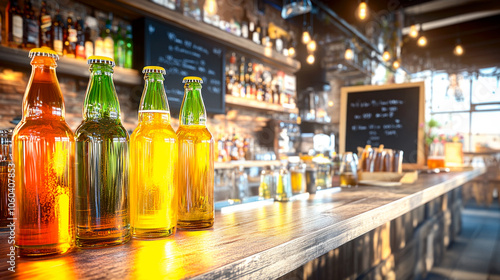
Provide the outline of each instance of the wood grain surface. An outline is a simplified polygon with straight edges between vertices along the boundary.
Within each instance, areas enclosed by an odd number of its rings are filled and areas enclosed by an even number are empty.
[[[457,172],[434,174],[420,174],[419,178],[414,184],[395,187],[380,187],[366,186],[354,188],[343,188],[340,192],[320,191],[305,200],[298,200],[286,203],[275,203],[254,208],[221,213],[217,211],[214,229],[195,231],[179,231],[173,236],[164,239],[146,240],[133,240],[125,245],[102,249],[75,250],[63,256],[39,259],[16,258],[16,272],[8,272],[7,255],[9,246],[7,242],[8,232],[1,232],[0,237],[0,278],[35,279],[184,279],[274,279],[360,236],[461,185],[485,172],[484,167]]]

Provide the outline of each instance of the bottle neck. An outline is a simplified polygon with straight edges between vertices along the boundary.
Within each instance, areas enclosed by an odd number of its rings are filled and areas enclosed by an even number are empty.
[[[32,70],[27,89],[24,96],[23,105],[23,120],[44,119],[53,119],[64,120],[65,111],[64,102],[57,78],[55,69],[57,65],[54,58],[40,56],[36,56],[31,60]]]
[[[168,103],[163,83],[164,79],[163,75],[160,73],[146,73],[145,78],[145,85],[139,109],[139,122],[170,122],[170,112]]]
[[[84,103],[84,110],[83,115],[85,120],[100,119],[114,119],[119,120],[120,116],[120,110],[119,103],[113,81],[113,69],[111,65],[98,63],[100,64],[92,64],[90,68],[91,73]]]
[[[205,108],[202,97],[201,92],[201,83],[186,83],[184,87],[184,96],[180,112],[180,125],[206,125],[206,117],[207,119]]]

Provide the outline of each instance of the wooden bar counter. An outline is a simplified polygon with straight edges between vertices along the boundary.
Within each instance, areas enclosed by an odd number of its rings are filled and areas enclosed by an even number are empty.
[[[0,279],[15,278],[21,279],[32,278],[45,280],[54,279],[179,279],[187,278],[202,279],[272,279],[280,277],[329,252],[340,246],[377,228],[451,191],[485,172],[484,167],[447,173],[433,174],[420,174],[418,180],[413,184],[394,187],[361,186],[356,188],[337,188],[321,191],[307,198],[284,203],[275,202],[231,211],[216,212],[215,228],[209,230],[193,231],[178,230],[175,235],[164,239],[146,240],[134,240],[122,246],[99,249],[77,249],[63,256],[38,259],[17,258],[15,272],[8,271],[9,232],[1,232],[0,237]]]

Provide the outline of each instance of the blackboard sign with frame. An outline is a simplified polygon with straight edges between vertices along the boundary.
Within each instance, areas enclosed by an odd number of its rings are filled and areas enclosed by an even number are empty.
[[[343,153],[347,151],[357,152],[357,147],[363,147],[368,144],[377,147],[382,144],[388,149],[404,150],[403,165],[405,169],[421,168],[425,165],[424,154],[425,90],[424,82],[413,83],[397,84],[377,86],[363,86],[345,87],[341,89],[341,107],[339,141],[339,152]]]
[[[137,43],[143,39],[144,45],[139,47],[138,53],[144,53],[144,59],[139,58],[134,61],[136,66],[140,67],[152,65],[164,67],[166,71],[165,82],[165,88],[170,107],[174,112],[178,112],[182,103],[183,95],[184,94],[182,80],[186,76],[199,76],[204,80],[202,92],[204,102],[207,112],[212,113],[225,113],[225,85],[224,76],[225,54],[225,48],[221,45],[200,35],[191,32],[153,19],[146,18],[135,24],[134,30],[138,30],[133,34],[138,37]]]

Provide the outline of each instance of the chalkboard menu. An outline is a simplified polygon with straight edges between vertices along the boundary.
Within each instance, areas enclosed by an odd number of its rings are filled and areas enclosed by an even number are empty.
[[[357,147],[363,147],[368,144],[375,148],[382,144],[387,148],[400,150],[404,151],[403,163],[419,166],[424,164],[423,153],[424,145],[423,141],[424,107],[425,100],[423,83],[409,83],[402,84],[379,86],[362,86],[341,88],[341,118],[339,138],[340,152],[348,151],[357,152]]]
[[[143,36],[144,48],[144,60],[135,64],[140,67],[150,65],[165,67],[167,74],[165,77],[165,87],[170,107],[172,111],[178,111],[181,105],[184,94],[182,80],[185,76],[200,76],[203,80],[202,94],[207,112],[216,113],[225,113],[224,102],[225,91],[224,80],[225,50],[223,46],[206,38],[186,30],[182,29],[151,19],[145,19],[135,26],[140,26],[139,30],[143,30],[145,32],[135,32],[139,37],[138,43]]]

